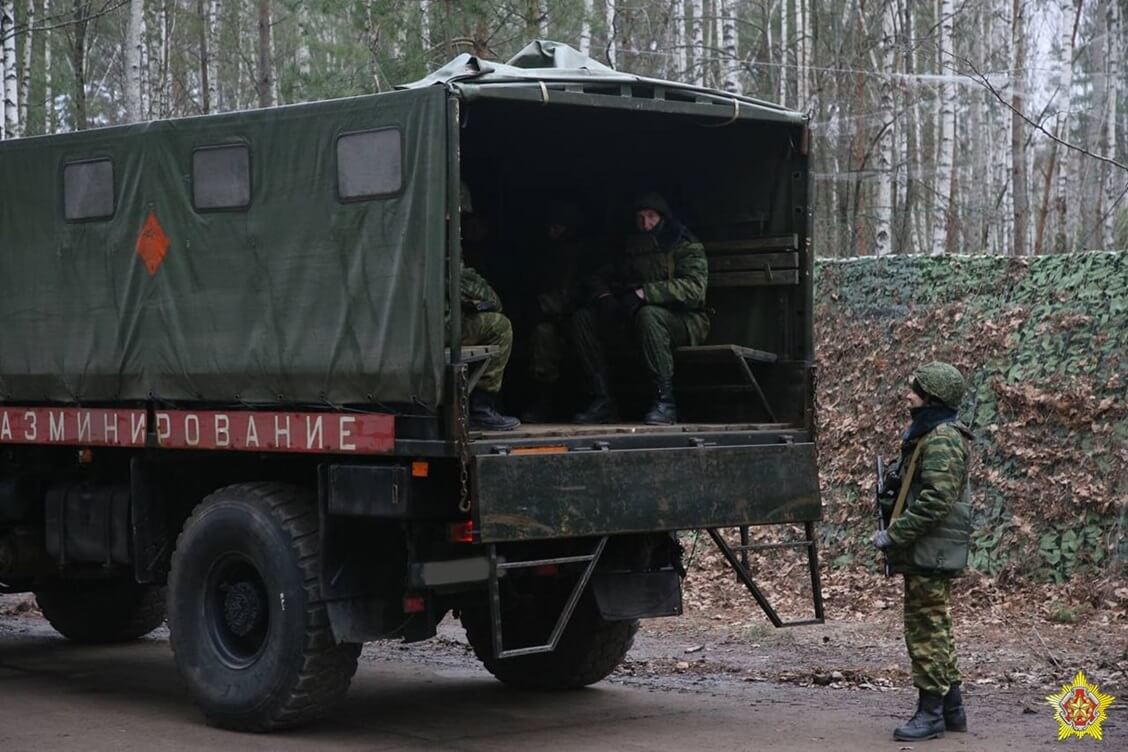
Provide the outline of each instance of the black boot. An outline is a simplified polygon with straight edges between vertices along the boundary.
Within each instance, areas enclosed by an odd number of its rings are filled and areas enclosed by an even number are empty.
[[[905,724],[896,728],[893,735],[895,740],[902,741],[918,741],[936,738],[943,736],[945,729],[943,710],[944,698],[940,695],[920,690],[917,710],[911,719]]]
[[[658,381],[656,385],[657,397],[649,412],[644,416],[644,422],[649,425],[671,425],[677,423],[677,413],[672,380],[667,379]]]
[[[946,731],[967,732],[967,719],[962,701],[961,688],[960,682],[954,682],[943,700],[943,711],[944,723]]]
[[[486,431],[511,431],[520,425],[520,421],[515,417],[501,414],[496,409],[495,394],[480,389],[476,389],[471,392],[469,401],[470,405],[469,426],[471,430]]]
[[[520,416],[523,423],[548,423],[557,417],[554,402],[553,385],[546,383],[535,383],[535,396],[532,402]]]
[[[576,414],[573,419],[576,424],[597,424],[613,422],[618,419],[617,407],[611,394],[609,380],[606,373],[598,373],[593,375],[592,380],[593,399],[586,409]]]

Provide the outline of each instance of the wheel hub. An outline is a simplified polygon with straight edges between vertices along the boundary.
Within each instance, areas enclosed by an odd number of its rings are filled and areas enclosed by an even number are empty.
[[[227,587],[224,600],[224,617],[228,627],[235,636],[244,637],[261,625],[263,618],[263,600],[259,591],[252,583],[244,581],[235,583]]]

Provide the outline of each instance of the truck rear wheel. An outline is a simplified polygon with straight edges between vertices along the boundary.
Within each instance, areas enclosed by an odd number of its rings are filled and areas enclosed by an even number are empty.
[[[320,599],[318,512],[311,494],[292,486],[274,483],[244,483],[223,488],[205,498],[185,524],[176,544],[169,579],[169,616],[170,640],[179,670],[210,723],[237,731],[265,731],[294,726],[325,716],[344,695],[357,666],[360,644],[337,644],[331,631],[326,608]]]
[[[163,587],[139,584],[128,580],[90,581],[61,583],[57,586],[35,592],[37,603],[44,616],[54,629],[69,640],[85,644],[105,644],[135,640],[151,632],[163,623],[165,615],[165,592]]]
[[[633,643],[639,624],[638,620],[612,621],[602,619],[589,591],[580,600],[554,652],[499,659],[495,658],[489,609],[486,604],[462,610],[461,619],[469,642],[478,658],[489,672],[506,685],[521,689],[548,690],[577,689],[597,682],[607,677],[623,660]],[[559,605],[554,603],[551,607],[526,609],[515,619],[511,613],[506,618],[504,635],[508,648],[546,640],[560,611]],[[509,634],[515,643],[509,643]]]

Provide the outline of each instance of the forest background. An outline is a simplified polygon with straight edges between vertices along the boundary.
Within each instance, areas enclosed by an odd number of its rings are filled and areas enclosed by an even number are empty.
[[[0,0],[0,78],[3,82],[0,137],[15,137],[368,93],[416,79],[462,51],[504,61],[535,37],[563,41],[618,69],[736,91],[809,113],[816,144],[813,154],[817,251],[827,257],[920,253],[985,253],[1016,256],[1128,247],[1128,171],[1121,96],[1126,85],[1124,0],[625,0]]]

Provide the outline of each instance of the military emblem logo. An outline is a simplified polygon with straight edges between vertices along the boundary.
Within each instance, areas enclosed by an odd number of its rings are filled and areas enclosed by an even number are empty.
[[[1098,740],[1102,739],[1101,723],[1107,718],[1107,709],[1116,698],[1101,692],[1097,686],[1087,680],[1083,672],[1079,671],[1070,684],[1063,685],[1061,691],[1046,698],[1047,703],[1055,710],[1055,718],[1059,725],[1058,740],[1064,740],[1072,736],[1083,738],[1087,736]]]

